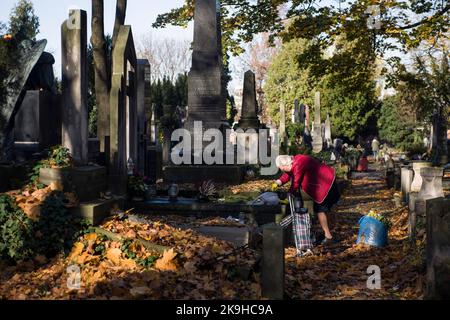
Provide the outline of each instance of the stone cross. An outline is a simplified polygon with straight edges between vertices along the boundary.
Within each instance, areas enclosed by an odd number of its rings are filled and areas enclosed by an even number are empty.
[[[64,147],[68,148],[75,162],[79,165],[85,165],[88,161],[88,114],[87,99],[88,93],[87,62],[87,16],[86,11],[80,10],[71,10],[69,14],[69,19],[64,22],[61,27],[62,45],[62,143]]]

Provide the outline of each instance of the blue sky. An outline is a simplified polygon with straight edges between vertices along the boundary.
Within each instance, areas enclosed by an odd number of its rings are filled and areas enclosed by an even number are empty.
[[[40,19],[40,33],[37,39],[48,39],[46,51],[50,52],[54,55],[56,60],[55,67],[56,74],[59,78],[61,68],[60,57],[60,33],[61,25],[68,16],[68,12],[69,8],[78,8],[87,11],[88,17],[88,37],[90,37],[91,0],[32,0],[35,7],[35,11]],[[151,24],[155,21],[158,14],[164,13],[183,4],[184,0],[128,0],[128,9],[127,11],[126,24],[131,24],[136,43],[140,39],[142,35],[151,31],[154,37],[167,37],[179,39],[187,39],[192,40],[193,34],[192,24],[186,29],[179,27],[169,27],[165,29],[152,29]],[[115,0],[105,0],[105,33],[112,33],[115,14]],[[1,0],[0,21],[5,22],[9,21],[9,15],[17,0]]]

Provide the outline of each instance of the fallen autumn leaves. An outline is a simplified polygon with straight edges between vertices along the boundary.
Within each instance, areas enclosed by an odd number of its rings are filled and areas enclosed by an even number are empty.
[[[254,251],[247,249],[221,259],[217,259],[232,252],[234,248],[230,243],[201,235],[191,230],[178,227],[197,223],[214,225],[229,224],[226,220],[219,218],[202,219],[200,223],[188,218],[170,216],[166,217],[152,217],[145,223],[116,219],[105,222],[101,229],[119,236],[122,240],[116,241],[91,230],[80,238],[67,258],[61,257],[48,261],[43,257],[36,257],[35,261],[22,263],[15,267],[2,266],[0,292],[0,298],[7,299],[262,299],[257,265],[258,257]],[[336,211],[335,233],[342,242],[329,248],[316,247],[316,256],[300,259],[294,258],[294,248],[286,249],[286,291],[288,298],[301,299],[416,299],[422,296],[423,269],[420,250],[423,246],[424,235],[418,240],[416,248],[407,242],[407,208],[396,208],[392,201],[393,191],[385,188],[382,180],[362,175],[352,182],[352,187],[344,196]],[[394,225],[389,234],[389,245],[382,249],[356,245],[357,223],[360,217],[373,209],[389,217]],[[367,268],[371,265],[377,265],[381,267],[382,290],[367,290]],[[67,267],[75,263],[81,267],[81,290],[71,290],[67,288]],[[144,247],[139,240],[148,241],[169,248],[162,254]],[[241,275],[241,269],[251,270],[249,277]]]

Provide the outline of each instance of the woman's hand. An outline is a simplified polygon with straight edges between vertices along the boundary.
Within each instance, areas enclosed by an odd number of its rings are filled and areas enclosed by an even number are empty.
[[[278,189],[282,184],[280,180],[278,180],[273,183],[272,184],[271,188],[273,192],[277,191]]]

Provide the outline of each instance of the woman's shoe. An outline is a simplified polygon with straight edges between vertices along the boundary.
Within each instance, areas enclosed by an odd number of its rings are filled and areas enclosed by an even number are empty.
[[[309,256],[313,256],[314,254],[312,250],[310,249],[306,249],[308,250],[303,250],[299,253],[296,256],[301,258]]]
[[[321,244],[322,245],[330,245],[337,244],[338,242],[335,238],[331,238],[331,239],[325,237],[322,241]]]

